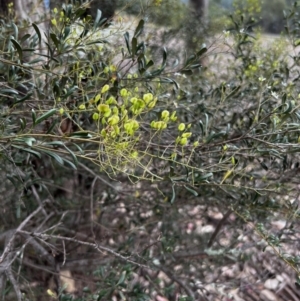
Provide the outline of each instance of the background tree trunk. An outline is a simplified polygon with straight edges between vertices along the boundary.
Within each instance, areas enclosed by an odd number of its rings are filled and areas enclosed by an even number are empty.
[[[191,7],[192,7],[195,12],[197,17],[199,17],[204,20],[205,22],[208,17],[208,10],[209,0],[190,0]]]

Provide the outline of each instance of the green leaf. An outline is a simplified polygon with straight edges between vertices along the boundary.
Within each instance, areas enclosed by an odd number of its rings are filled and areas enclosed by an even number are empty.
[[[14,31],[14,37],[18,37],[19,36],[19,32],[18,28],[15,23],[11,22],[13,23],[11,23]]]
[[[121,275],[118,281],[117,286],[123,284],[125,280],[126,276],[126,272],[124,270],[121,274]]]
[[[14,46],[16,49],[18,53],[20,61],[22,62],[23,60],[23,52],[22,48],[18,42],[12,38],[11,37],[11,41],[14,45]]]
[[[60,43],[56,35],[57,34],[51,33],[50,32],[50,36],[53,42],[56,47],[57,48],[58,48]]]
[[[13,141],[24,143],[31,147],[32,147],[32,146],[36,141],[36,139],[32,137],[22,137],[18,138],[15,138]]]
[[[71,134],[70,133],[70,137],[79,138],[84,138],[88,139],[92,138],[92,135],[90,133],[86,132],[75,132]]]
[[[53,152],[48,150],[43,149],[39,150],[55,160],[56,161],[61,165],[63,166],[64,165],[64,161],[60,156]]]
[[[18,99],[13,103],[15,104],[23,102],[31,97],[33,93],[31,92],[29,92],[29,93],[25,95],[25,96],[20,99]]]
[[[198,192],[193,189],[192,189],[189,187],[185,185],[184,186],[186,189],[187,190],[193,194],[194,196],[198,196]]]
[[[134,36],[132,39],[131,45],[132,49],[132,59],[136,53],[137,45],[137,40]]]
[[[20,149],[20,150],[36,156],[39,158],[41,158],[41,154],[38,152],[28,148],[25,148],[21,146],[12,144],[11,146],[15,148]]]
[[[49,111],[45,113],[41,116],[36,119],[35,118],[34,125],[36,125],[47,119],[52,116],[57,112],[57,109],[53,109],[49,110]]]
[[[73,160],[76,166],[78,163],[78,161],[76,155],[61,141],[54,141],[52,142],[44,143],[44,145],[60,146],[66,149],[70,154],[71,155]],[[75,168],[76,170],[76,167]]]
[[[94,28],[95,30],[98,26],[101,19],[102,13],[98,8],[97,11],[96,17],[94,23]]]
[[[32,109],[32,117],[33,125],[35,125],[36,119],[36,114],[34,109]]]
[[[38,26],[34,23],[32,23],[32,25],[38,37],[39,41],[40,44],[41,42],[41,33]]]
[[[19,119],[21,127],[22,132],[26,127],[26,123],[27,125],[26,121],[27,120],[23,117]]]
[[[124,35],[125,40],[128,51],[131,56],[132,53],[131,52],[129,40],[129,34],[127,31]]]
[[[195,54],[199,57],[203,55],[203,54],[207,52],[207,48],[206,44],[202,44],[202,48]]]
[[[136,38],[143,32],[144,26],[144,20],[142,20],[144,19],[140,20],[138,25],[136,29],[135,30],[134,37]]]

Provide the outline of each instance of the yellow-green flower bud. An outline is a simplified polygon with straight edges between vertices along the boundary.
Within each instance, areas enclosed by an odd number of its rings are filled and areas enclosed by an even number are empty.
[[[196,140],[193,144],[194,147],[197,147],[199,144],[198,140],[197,142]]]
[[[108,84],[107,84],[103,86],[101,90],[102,95],[103,94],[107,92],[110,88]]]
[[[192,134],[191,132],[187,132],[182,134],[182,138],[190,138]]]
[[[188,138],[181,138],[179,143],[182,145],[186,145],[188,140],[186,139]]]
[[[79,107],[80,111],[81,110],[87,109],[86,108],[85,104],[81,104]]]
[[[61,115],[64,113],[64,109],[62,108],[61,109],[60,107],[59,112]]]
[[[104,129],[102,129],[101,132],[101,136],[105,138],[106,138],[107,134],[106,130]]]
[[[170,119],[174,122],[177,120],[176,111],[172,112]]]
[[[56,19],[52,19],[51,21],[52,25],[57,26],[57,22]]]
[[[118,107],[114,107],[113,109],[113,113],[114,115],[118,115],[119,114],[119,110]]]
[[[149,108],[151,109],[155,107],[157,100],[157,98],[153,98],[155,99],[148,104],[148,108]]]
[[[137,103],[138,99],[137,97],[132,97],[130,100],[130,102],[134,104]]]
[[[104,117],[109,117],[111,114],[111,110],[107,104],[99,104],[97,107],[98,111],[102,114],[103,114]]]
[[[116,134],[117,135],[121,134],[120,133],[120,129],[116,124],[114,127],[114,131]]]
[[[154,128],[156,127],[156,122],[153,120],[150,124],[151,127]]]
[[[186,124],[183,123],[179,124],[178,129],[180,131],[184,131],[185,129],[185,125]]]
[[[124,88],[120,90],[120,94],[122,97],[126,97],[128,94],[128,93],[127,89]]]
[[[147,93],[143,95],[143,99],[145,102],[147,104],[153,100],[153,94],[151,93]]]
[[[100,100],[101,96],[100,94],[97,94],[94,101],[96,103]]]
[[[110,125],[114,125],[118,124],[119,120],[120,120],[118,115],[115,115],[111,116],[108,120],[108,124]]]
[[[135,159],[136,158],[138,157],[138,152],[137,151],[133,151],[131,154],[131,157]]]
[[[98,113],[94,113],[92,116],[92,119],[96,121],[99,119],[99,114]]]
[[[108,66],[106,66],[103,71],[105,74],[109,73],[110,69]]]
[[[117,104],[117,102],[114,96],[110,96],[105,103],[109,105],[113,104]]]
[[[170,116],[169,111],[165,110],[161,113],[161,118],[165,120],[165,119],[169,119],[169,114]]]

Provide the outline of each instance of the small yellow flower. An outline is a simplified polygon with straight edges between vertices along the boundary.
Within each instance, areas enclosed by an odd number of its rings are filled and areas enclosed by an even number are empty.
[[[57,22],[56,19],[52,19],[51,21],[52,25],[57,26]]]
[[[80,111],[81,110],[87,109],[86,108],[85,104],[81,104],[79,107]]]
[[[61,115],[64,113],[64,109],[62,108],[61,109],[60,107],[59,112]]]

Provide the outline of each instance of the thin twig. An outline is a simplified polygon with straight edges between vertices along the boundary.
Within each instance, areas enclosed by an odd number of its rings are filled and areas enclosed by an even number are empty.
[[[225,222],[232,212],[232,211],[230,208],[225,214],[221,220],[219,222],[208,243],[207,246],[209,248],[211,247],[214,241],[221,229]]]
[[[174,275],[174,272],[169,271],[166,267],[160,266],[159,265],[159,269],[165,273],[169,278],[181,286],[190,298],[192,298],[192,300],[195,300],[195,296],[194,293],[188,285],[187,285],[181,280]]]
[[[103,183],[119,193],[121,193],[120,189],[119,189],[115,186],[111,184],[107,181],[101,177],[92,170],[85,165],[81,163],[79,163],[80,168],[81,167],[87,171],[102,182]]]
[[[14,288],[15,292],[17,296],[17,300],[20,301],[22,301],[22,296],[19,285],[14,277],[12,271],[11,272],[11,267],[10,265],[8,269],[6,269],[6,275],[7,277],[10,281]]]
[[[12,235],[3,252],[0,258],[0,264],[1,264],[9,253],[11,251],[13,242],[17,233],[21,231],[24,226],[29,222],[31,218],[37,214],[42,208],[42,206],[39,206],[38,208],[29,215],[28,216],[19,226],[16,230]]]
[[[97,250],[101,252],[105,251],[106,252],[120,259],[137,266],[141,268],[153,269],[151,267],[141,264],[130,259],[130,257],[126,257],[120,254],[109,248],[99,245],[101,244],[87,242],[78,240],[73,238],[60,236],[58,235],[50,235],[41,233],[24,231],[22,230],[18,230],[18,232],[36,237],[40,239],[51,239],[64,240],[73,242],[95,248]]]

